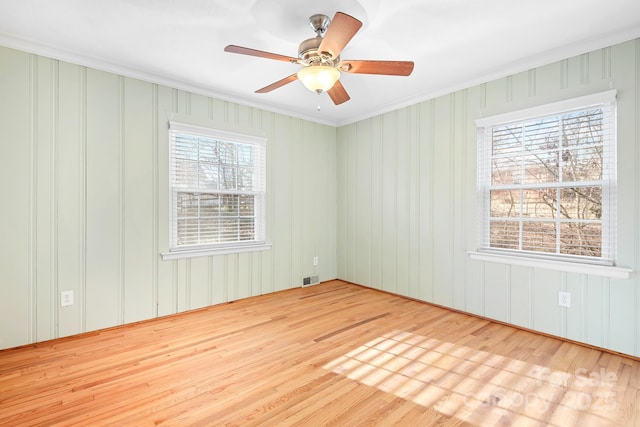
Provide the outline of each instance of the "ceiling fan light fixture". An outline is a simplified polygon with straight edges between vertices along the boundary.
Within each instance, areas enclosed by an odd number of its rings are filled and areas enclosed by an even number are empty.
[[[340,55],[345,47],[362,26],[362,22],[351,16],[341,12],[336,12],[333,19],[329,19],[326,15],[316,14],[309,18],[309,22],[312,28],[316,33],[316,37],[305,40],[299,44],[297,58],[235,45],[228,45],[224,50],[229,52],[282,61],[303,66],[297,72],[255,91],[255,93],[266,93],[297,80],[301,81],[310,90],[319,94],[326,91],[335,105],[339,105],[349,100],[349,95],[339,80],[343,71],[352,74],[367,74],[409,76],[413,70],[415,64],[410,61],[358,60],[341,61]]]
[[[340,72],[337,68],[321,65],[310,65],[299,70],[297,74],[298,79],[310,90],[317,93],[325,92],[332,88],[335,83],[340,77]]]

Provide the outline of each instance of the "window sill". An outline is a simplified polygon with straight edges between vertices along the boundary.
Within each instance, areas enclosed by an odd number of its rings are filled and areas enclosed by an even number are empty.
[[[195,249],[189,249],[179,250],[162,253],[161,254],[163,260],[170,260],[218,255],[263,251],[271,249],[272,245],[265,243],[248,245],[238,246],[230,246],[217,248]]]
[[[484,252],[469,251],[468,254],[472,260],[509,264],[527,267],[541,268],[560,271],[601,276],[618,279],[628,279],[633,270],[628,268],[613,266],[555,260],[539,259],[508,255]]]

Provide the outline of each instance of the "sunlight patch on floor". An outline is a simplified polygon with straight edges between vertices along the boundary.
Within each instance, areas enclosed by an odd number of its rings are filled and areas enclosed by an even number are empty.
[[[577,367],[574,373],[552,371],[545,367],[447,342],[401,331],[395,331],[375,339],[327,363],[323,368],[358,382],[398,396],[425,407],[433,408],[445,415],[480,425],[494,425],[504,418],[519,425],[541,424],[562,426],[577,420],[606,424],[612,421],[608,418],[616,404],[616,376],[605,371],[591,372]]]

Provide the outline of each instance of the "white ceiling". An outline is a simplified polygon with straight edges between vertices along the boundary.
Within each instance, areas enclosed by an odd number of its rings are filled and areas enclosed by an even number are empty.
[[[163,84],[173,87],[332,125],[342,125],[530,68],[621,42],[640,37],[640,0],[264,0],[2,0],[0,4],[0,45]],[[295,57],[300,41],[315,36],[308,24],[308,17],[319,12],[332,17],[338,10],[362,20],[364,25],[342,52],[342,59],[411,60],[415,62],[414,73],[408,77],[344,74],[341,80],[352,99],[336,107],[326,94],[318,95],[309,91],[298,81],[266,94],[254,94],[255,90],[294,73],[300,66],[278,61],[223,52],[225,45],[233,44]]]

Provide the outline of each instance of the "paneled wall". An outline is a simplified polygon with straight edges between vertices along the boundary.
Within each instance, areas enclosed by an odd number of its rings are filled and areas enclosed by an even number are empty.
[[[336,128],[321,125],[30,54],[0,47],[0,156],[2,160],[0,194],[0,349],[132,322],[301,285],[303,276],[318,275],[321,281],[336,278]],[[267,240],[273,245],[270,251],[163,261],[160,254],[168,249],[168,119],[173,112],[226,125],[264,132],[268,139]],[[65,308],[59,305],[59,291],[74,291],[74,304]],[[319,266],[313,266],[313,256],[319,257]]]
[[[323,281],[334,277],[474,313],[524,327],[640,356],[640,146],[640,41],[636,40],[496,80],[337,129],[129,78],[0,47],[0,156],[2,160],[0,194],[0,349],[146,319],[300,285],[303,276],[318,274]],[[477,247],[475,119],[531,106],[610,89],[618,89],[618,264],[635,269],[630,279],[623,280],[469,260],[467,252]],[[268,138],[268,240],[273,246],[270,251],[166,261],[159,254],[168,249],[168,119],[172,112],[264,132]],[[571,291],[572,306],[568,310],[557,306],[557,291]],[[59,291],[74,290],[74,305],[60,308]],[[313,267],[313,256],[319,256],[319,266]]]
[[[479,85],[338,129],[338,276],[345,280],[469,312],[543,332],[638,356],[640,352],[640,224],[640,40],[635,40]],[[610,89],[618,89],[618,265],[634,269],[630,279],[624,280],[470,260],[466,252],[477,249],[476,143],[475,119]],[[571,308],[559,308],[557,300],[559,290],[571,292]]]

